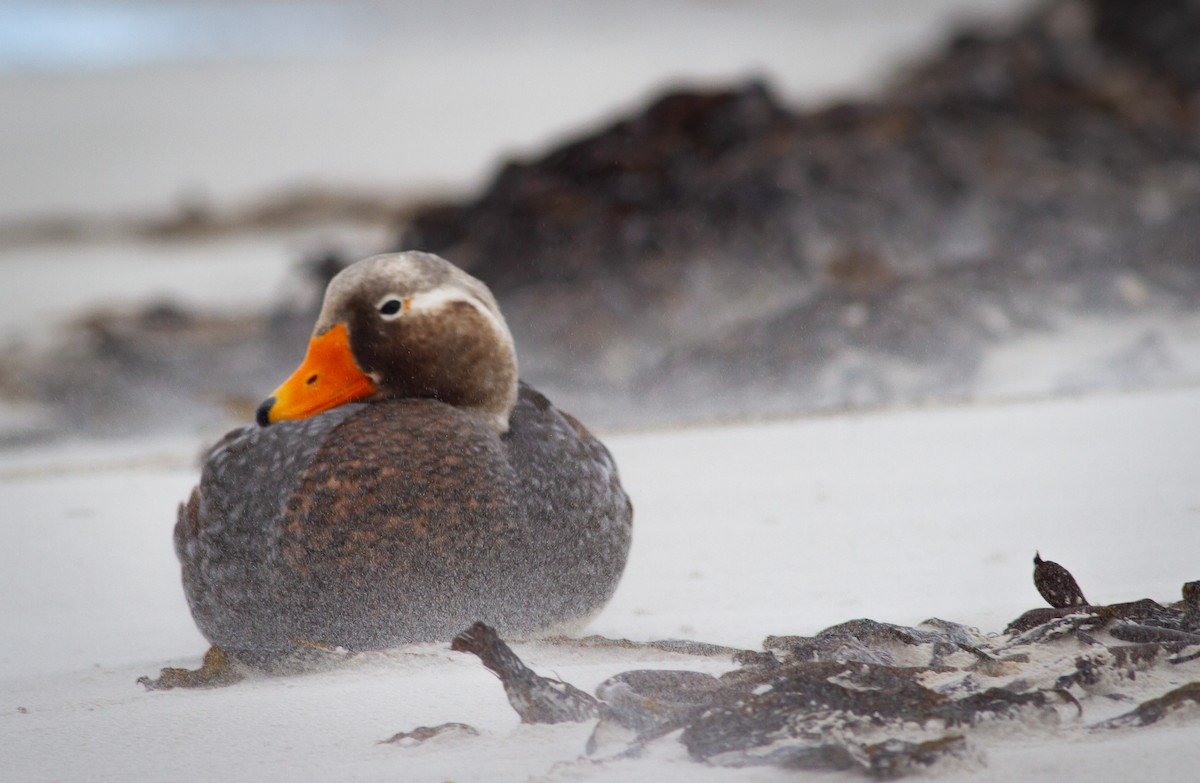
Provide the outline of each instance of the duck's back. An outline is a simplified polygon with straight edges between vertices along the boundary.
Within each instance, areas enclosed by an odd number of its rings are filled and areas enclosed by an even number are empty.
[[[614,589],[624,565],[630,539],[631,509],[605,447],[529,387],[522,386],[508,433],[498,437],[478,416],[432,400],[405,400],[345,406],[309,419],[235,431],[210,454],[199,488],[180,516],[175,535],[187,594],[198,624],[209,640],[229,651],[257,654],[283,649],[298,640],[361,648],[446,639],[478,619],[514,635],[528,634],[585,617],[603,605]]]

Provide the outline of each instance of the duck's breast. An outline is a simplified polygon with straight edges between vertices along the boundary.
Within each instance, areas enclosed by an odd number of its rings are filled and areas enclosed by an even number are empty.
[[[176,551],[181,563],[184,589],[198,626],[210,640],[225,639],[243,622],[261,622],[263,635],[285,632],[270,616],[259,620],[265,596],[280,595],[289,588],[287,569],[283,567],[282,543],[287,505],[299,491],[312,464],[319,459],[326,440],[338,426],[365,406],[351,405],[303,420],[285,422],[266,428],[248,426],[230,432],[207,455],[200,481],[185,506],[181,506],[174,537]]]

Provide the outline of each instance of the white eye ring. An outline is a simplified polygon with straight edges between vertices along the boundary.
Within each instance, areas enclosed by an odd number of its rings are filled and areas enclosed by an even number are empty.
[[[389,294],[380,300],[377,306],[377,310],[381,318],[388,321],[393,320],[399,317],[411,307],[411,299],[400,297],[396,295]]]

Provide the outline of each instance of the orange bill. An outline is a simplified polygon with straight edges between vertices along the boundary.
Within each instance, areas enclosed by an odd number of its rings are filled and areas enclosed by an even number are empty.
[[[301,419],[374,394],[377,390],[373,382],[357,366],[350,347],[348,332],[344,324],[338,323],[325,332],[312,338],[302,365],[258,408],[257,421],[261,426],[287,419]]]

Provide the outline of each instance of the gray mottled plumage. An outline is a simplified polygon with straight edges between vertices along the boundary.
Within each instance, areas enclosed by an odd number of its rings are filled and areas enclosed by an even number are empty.
[[[187,597],[198,627],[211,642],[240,660],[255,662],[286,654],[299,642],[373,650],[407,642],[448,640],[461,628],[481,620],[511,636],[525,636],[586,618],[605,604],[619,581],[630,544],[632,509],[607,449],[577,422],[522,383],[509,395],[516,398],[503,429],[486,404],[469,409],[429,397],[406,397],[383,393],[364,403],[347,404],[308,418],[234,430],[209,453],[199,486],[181,509],[174,536]],[[436,338],[436,319],[431,319],[421,339]],[[450,307],[434,315],[452,318],[460,308]],[[358,307],[352,294],[341,296]]]

